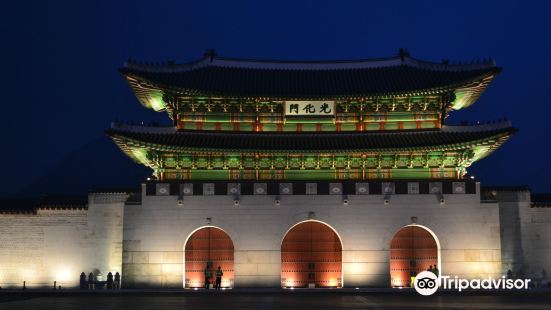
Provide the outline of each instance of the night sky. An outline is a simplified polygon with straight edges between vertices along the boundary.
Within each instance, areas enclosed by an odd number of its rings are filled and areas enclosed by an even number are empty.
[[[495,120],[506,116],[520,131],[493,155],[473,165],[470,170],[485,185],[528,185],[536,192],[551,192],[551,147],[549,143],[551,104],[549,97],[551,86],[551,1],[297,1],[138,1],[12,1],[3,4],[1,23],[2,42],[1,52],[3,84],[0,119],[2,146],[0,156],[3,167],[0,196],[22,194],[21,190],[56,169],[62,169],[67,158],[79,164],[74,154],[86,154],[91,158],[99,157],[90,146],[106,138],[104,132],[113,120],[168,122],[167,114],[149,111],[141,106],[117,70],[129,58],[159,62],[169,60],[185,62],[200,58],[206,49],[214,48],[221,57],[291,60],[336,60],[394,56],[400,47],[406,48],[414,58],[435,61],[447,60],[464,61],[491,57],[504,69],[478,101],[468,109],[454,112],[447,122]],[[76,180],[64,178],[56,180],[59,189]],[[101,171],[89,176],[101,184]],[[103,169],[110,170],[109,159],[104,159]],[[143,169],[124,158],[137,170]]]

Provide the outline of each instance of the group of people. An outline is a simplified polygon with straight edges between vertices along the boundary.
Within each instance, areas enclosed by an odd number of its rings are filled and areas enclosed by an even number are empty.
[[[204,271],[205,281],[204,289],[209,289],[211,282],[212,276],[213,278],[212,263],[208,262]],[[215,273],[216,279],[215,277],[214,289],[220,289],[221,287],[221,280],[223,275],[223,271],[222,271],[220,266],[219,265]]]
[[[434,274],[438,277],[439,275],[439,268],[438,270],[437,265],[430,265],[428,269],[426,270],[432,272]]]
[[[108,273],[106,282],[101,281],[97,281],[96,277],[93,272],[89,272],[88,279],[83,271],[80,275],[80,289],[88,289],[101,288],[105,283],[108,289],[120,289],[120,285],[121,277],[118,271],[114,276],[111,272]]]

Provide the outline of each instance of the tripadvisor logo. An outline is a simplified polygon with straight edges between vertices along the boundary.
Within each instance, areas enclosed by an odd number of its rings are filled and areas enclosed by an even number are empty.
[[[414,283],[414,287],[417,292],[422,295],[427,296],[434,294],[439,288],[445,289],[456,290],[460,292],[465,289],[471,289],[475,290],[482,289],[486,290],[499,289],[505,290],[508,289],[527,289],[531,279],[507,279],[504,275],[500,278],[495,279],[491,277],[484,279],[463,279],[456,276],[455,277],[445,276],[438,277],[432,271],[421,271],[415,278]]]
[[[414,287],[417,292],[422,295],[427,296],[434,294],[437,290],[439,286],[439,277],[434,273],[430,271],[421,271],[415,278],[414,283]]]

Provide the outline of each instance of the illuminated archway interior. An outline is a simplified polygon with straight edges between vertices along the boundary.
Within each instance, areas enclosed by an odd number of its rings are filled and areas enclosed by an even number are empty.
[[[390,265],[391,287],[411,287],[411,278],[421,271],[427,270],[432,266],[438,265],[438,246],[436,240],[430,232],[422,227],[413,225],[404,227],[395,234],[391,242],[390,259]]]
[[[307,221],[299,224],[293,227],[284,237],[281,247],[281,281],[282,287],[342,287],[342,246],[338,235],[328,226],[322,223],[313,221]]]
[[[189,288],[204,287],[205,281],[204,271],[208,262],[211,262],[213,277],[210,282],[214,285],[214,281],[217,267],[220,266],[223,271],[221,287],[233,287],[234,271],[234,248],[232,240],[223,230],[213,227],[205,227],[194,232],[189,238],[185,246],[185,287]]]

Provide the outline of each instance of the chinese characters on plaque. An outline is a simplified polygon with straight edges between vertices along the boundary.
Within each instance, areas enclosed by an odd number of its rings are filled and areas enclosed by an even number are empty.
[[[310,115],[315,116],[333,116],[335,113],[335,101],[285,101],[285,116],[291,116],[295,115],[300,116],[306,116]]]

